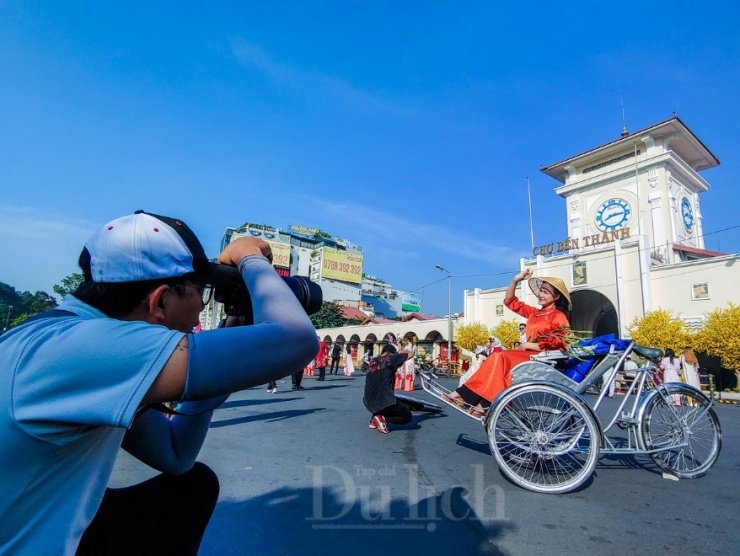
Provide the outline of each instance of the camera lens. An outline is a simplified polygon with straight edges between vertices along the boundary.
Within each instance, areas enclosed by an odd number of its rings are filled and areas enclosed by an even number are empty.
[[[317,312],[321,307],[323,297],[321,287],[304,276],[297,276],[293,277],[282,277],[293,292],[303,307],[307,314],[312,314]]]
[[[245,316],[249,322],[253,322],[252,302],[246,286],[237,268],[227,265],[217,264],[214,269],[215,299],[224,305],[225,314],[232,316]],[[302,276],[282,277],[302,306],[307,314],[312,314],[320,310],[323,299],[321,287],[313,282],[308,277]]]

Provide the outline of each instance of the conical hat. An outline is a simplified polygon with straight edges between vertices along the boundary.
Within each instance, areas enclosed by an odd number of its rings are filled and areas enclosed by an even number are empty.
[[[529,287],[536,296],[538,294],[542,283],[545,282],[554,287],[568,302],[568,311],[572,308],[571,298],[563,280],[553,277],[533,277],[528,280]]]

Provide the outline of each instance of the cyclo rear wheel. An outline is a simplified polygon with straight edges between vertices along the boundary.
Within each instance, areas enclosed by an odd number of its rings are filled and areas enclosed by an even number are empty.
[[[665,449],[650,455],[654,462],[663,470],[681,478],[696,478],[705,474],[715,462],[721,450],[721,431],[719,421],[708,399],[693,389],[679,384],[672,384],[661,387],[663,396],[659,390],[649,401],[645,409],[640,426],[645,446],[648,450]]]
[[[577,396],[559,388],[542,384],[533,384],[516,388],[503,395],[491,410],[487,424],[488,439],[491,451],[503,473],[517,485],[532,491],[551,494],[568,492],[577,488],[590,477],[597,462],[600,446],[600,429],[591,414]]]

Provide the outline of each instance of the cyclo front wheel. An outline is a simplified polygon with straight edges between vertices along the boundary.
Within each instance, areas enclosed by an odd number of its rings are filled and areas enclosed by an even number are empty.
[[[543,384],[532,384],[517,388],[503,395],[492,409],[487,424],[488,439],[491,451],[503,473],[517,485],[532,491],[551,494],[568,492],[577,488],[590,477],[597,462],[600,446],[600,430],[591,414],[577,396],[559,388]]]
[[[654,462],[663,470],[681,478],[696,478],[702,476],[712,467],[721,450],[721,431],[719,421],[708,399],[693,389],[679,384],[670,384],[658,387],[658,392],[648,401],[640,426],[645,446],[648,450],[661,450],[650,455]]]

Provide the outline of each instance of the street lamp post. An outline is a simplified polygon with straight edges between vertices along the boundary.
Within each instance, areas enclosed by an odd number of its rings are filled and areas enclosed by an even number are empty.
[[[448,338],[447,361],[447,373],[451,372],[451,355],[452,333],[452,324],[451,301],[451,280],[452,276],[450,272],[438,264],[434,266],[447,274],[448,288]]]
[[[6,332],[8,328],[9,324],[9,319],[11,311],[13,308],[13,306],[8,306],[8,310],[7,313],[5,326],[3,330],[3,332]]]

